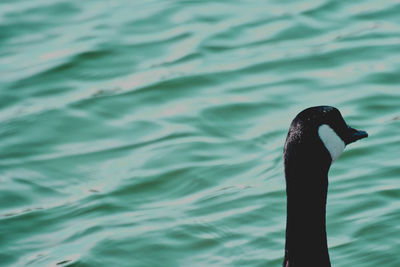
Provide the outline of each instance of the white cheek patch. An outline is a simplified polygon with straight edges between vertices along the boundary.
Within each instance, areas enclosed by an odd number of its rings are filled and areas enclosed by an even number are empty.
[[[320,138],[329,152],[331,156],[333,162],[339,157],[344,150],[345,146],[345,145],[344,141],[340,138],[332,128],[326,124],[324,124],[319,127],[318,132]]]

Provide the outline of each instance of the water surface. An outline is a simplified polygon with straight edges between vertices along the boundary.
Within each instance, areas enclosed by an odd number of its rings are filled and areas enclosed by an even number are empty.
[[[400,3],[396,1],[263,1],[259,0],[209,1],[146,0],[127,1],[82,1],[50,0],[22,1],[1,0],[0,8],[0,266],[280,266],[283,258],[286,205],[282,158],[283,145],[291,119],[303,108],[321,104],[337,106],[350,125],[369,131],[369,138],[351,145],[331,168],[327,212],[327,233],[332,265],[353,267],[400,266],[399,204],[400,148]]]

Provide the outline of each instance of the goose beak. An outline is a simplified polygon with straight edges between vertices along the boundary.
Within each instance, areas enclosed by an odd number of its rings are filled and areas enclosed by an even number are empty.
[[[361,139],[368,137],[368,133],[367,132],[362,130],[358,130],[348,126],[347,135],[344,141],[345,141],[346,145],[347,145]]]

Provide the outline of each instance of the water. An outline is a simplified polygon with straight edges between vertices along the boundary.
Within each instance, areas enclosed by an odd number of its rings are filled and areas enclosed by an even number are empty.
[[[338,107],[350,125],[368,131],[371,137],[351,145],[331,168],[327,213],[328,242],[333,266],[400,266],[399,204],[400,146],[400,3],[396,1],[249,1],[167,1],[163,0],[79,1],[53,0],[21,1],[1,0],[0,8],[0,266],[280,266],[283,255],[286,207],[282,159],[283,144],[291,119],[301,110],[309,106],[325,104]]]

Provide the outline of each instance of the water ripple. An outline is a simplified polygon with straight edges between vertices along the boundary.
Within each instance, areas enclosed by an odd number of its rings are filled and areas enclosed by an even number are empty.
[[[290,2],[250,0],[225,1],[127,1],[97,3],[39,0],[35,2],[3,0],[0,4],[0,59],[1,85],[0,110],[0,180],[3,186],[0,191],[0,261],[5,266],[72,266],[89,265],[110,266],[279,266],[283,256],[285,221],[285,184],[283,176],[282,148],[290,120],[304,107],[325,104],[337,106],[351,125],[369,131],[369,138],[348,148],[331,169],[327,214],[327,228],[331,259],[334,266],[399,266],[397,233],[399,188],[398,184],[399,108],[399,26],[397,17],[400,5],[390,0],[381,1],[345,2],[327,0]]]

